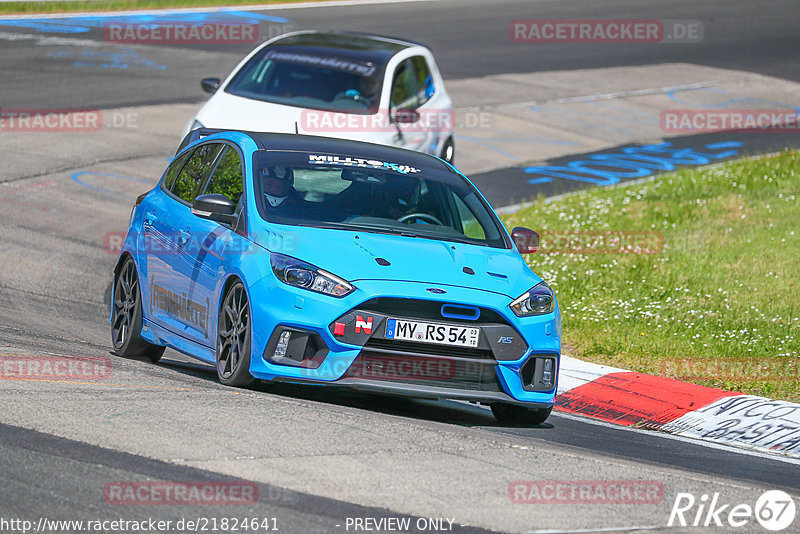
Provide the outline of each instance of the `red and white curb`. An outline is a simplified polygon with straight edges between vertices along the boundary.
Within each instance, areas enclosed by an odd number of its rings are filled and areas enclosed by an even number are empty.
[[[800,458],[800,404],[722,390],[586,362],[562,355],[558,391],[555,410],[589,417],[624,426],[651,429],[681,436],[792,457]]]

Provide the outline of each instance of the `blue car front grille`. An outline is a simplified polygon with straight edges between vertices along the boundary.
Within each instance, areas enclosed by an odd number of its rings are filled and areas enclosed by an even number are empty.
[[[407,298],[387,297],[377,297],[369,300],[358,306],[359,310],[368,311],[389,316],[399,316],[423,320],[432,320],[474,325],[479,324],[500,324],[510,326],[507,320],[500,314],[489,308],[473,306],[466,306],[437,301]],[[447,311],[462,310],[461,314],[451,313]],[[468,309],[470,313],[463,312]]]

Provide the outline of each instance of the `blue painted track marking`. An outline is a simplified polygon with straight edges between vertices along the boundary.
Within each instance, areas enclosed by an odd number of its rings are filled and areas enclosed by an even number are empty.
[[[59,50],[48,53],[47,57],[55,59],[63,59],[74,60],[73,65],[77,67],[88,67],[114,69],[119,69],[123,70],[134,67],[142,67],[157,70],[166,70],[167,66],[141,56],[133,49],[126,49],[115,52],[104,52],[88,49],[78,52]]]
[[[152,185],[151,181],[143,179],[117,174],[89,171],[81,171],[75,173],[71,176],[72,180],[82,186],[95,191],[116,196],[125,197],[129,197],[130,195],[104,189],[87,183],[79,178],[83,176],[94,176],[107,177],[145,184]]]
[[[101,29],[110,24],[151,24],[155,26],[169,24],[190,24],[194,25],[213,24],[256,24],[263,22],[288,23],[290,19],[231,9],[210,12],[175,12],[169,11],[147,14],[84,15],[68,17],[14,18],[0,18],[0,26],[4,26],[35,30],[39,32],[48,33],[75,34],[86,33],[93,29]]]
[[[618,183],[623,179],[631,179],[649,176],[658,171],[674,171],[677,165],[702,165],[738,155],[738,150],[743,144],[737,141],[723,141],[704,145],[709,152],[696,150],[692,148],[673,148],[670,142],[624,148],[618,153],[593,154],[581,160],[571,161],[559,166],[534,166],[523,168],[524,173],[538,175],[528,180],[529,184],[545,183],[557,178],[583,182],[598,185],[612,185]]]

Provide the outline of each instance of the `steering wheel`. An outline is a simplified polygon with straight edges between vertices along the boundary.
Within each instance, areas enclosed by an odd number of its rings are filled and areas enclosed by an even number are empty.
[[[424,213],[412,213],[399,217],[397,220],[398,222],[403,223],[409,220],[414,219],[419,219],[426,220],[430,223],[441,226],[445,226],[442,222],[434,216]]]
[[[349,90],[347,91],[338,93],[334,98],[334,101],[341,100],[349,100],[359,104],[367,108],[371,107],[369,99],[362,96],[358,91],[354,90]]]

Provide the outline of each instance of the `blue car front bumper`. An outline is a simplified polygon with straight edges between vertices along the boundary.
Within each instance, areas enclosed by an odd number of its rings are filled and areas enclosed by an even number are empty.
[[[561,339],[559,310],[540,316],[518,318],[508,309],[509,298],[498,293],[454,286],[441,286],[447,292],[433,295],[425,283],[370,280],[353,281],[358,290],[344,298],[336,298],[295,288],[266,277],[251,288],[253,331],[250,373],[260,379],[344,386],[365,390],[421,397],[462,399],[488,403],[503,402],[542,407],[552,406],[557,385]],[[478,346],[472,348],[387,339],[386,326],[389,318],[467,327],[480,329]]]

